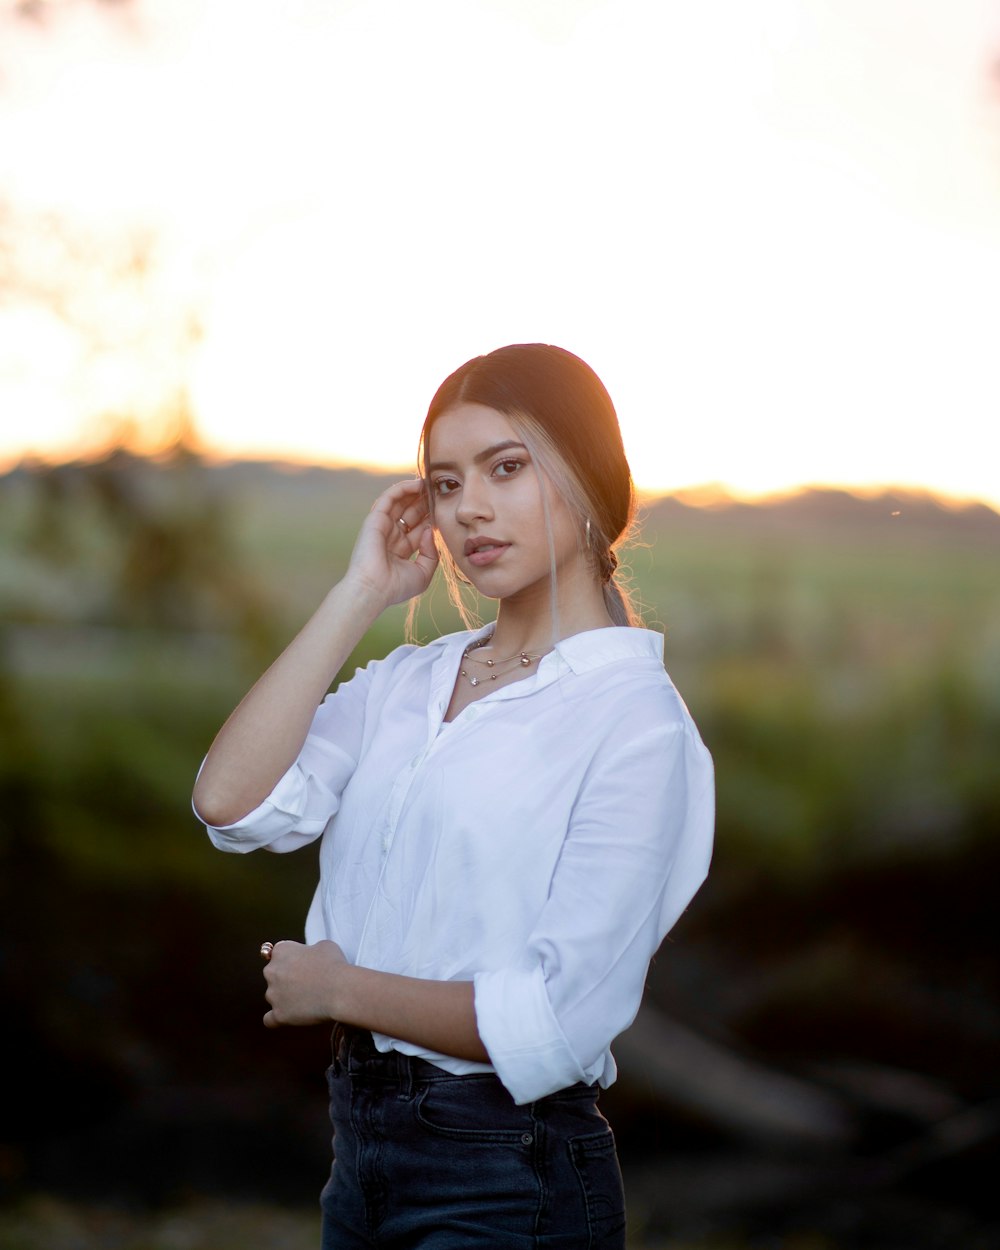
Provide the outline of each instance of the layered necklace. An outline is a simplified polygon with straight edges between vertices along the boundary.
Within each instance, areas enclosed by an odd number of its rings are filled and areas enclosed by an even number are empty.
[[[525,668],[529,668],[540,659],[542,653],[536,654],[521,651],[510,656],[498,659],[477,657],[472,653],[492,643],[492,633],[470,644],[463,652],[463,661],[459,674],[468,680],[471,686],[476,687],[485,679],[495,681],[518,666]],[[485,666],[492,671],[482,676],[470,675],[466,667],[470,662]]]

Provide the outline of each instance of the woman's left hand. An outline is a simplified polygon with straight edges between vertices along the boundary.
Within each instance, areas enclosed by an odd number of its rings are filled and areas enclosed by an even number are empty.
[[[264,1025],[271,1028],[287,1025],[309,1025],[327,1022],[335,1019],[332,1009],[338,975],[349,966],[341,947],[332,941],[322,941],[312,945],[306,945],[291,941],[281,941],[274,945],[268,962],[263,970],[267,986],[265,997],[271,1008],[263,1018]]]

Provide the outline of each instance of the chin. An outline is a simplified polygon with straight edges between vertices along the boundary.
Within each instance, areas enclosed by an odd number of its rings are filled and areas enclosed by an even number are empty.
[[[507,597],[512,593],[517,593],[505,585],[501,578],[493,577],[485,577],[478,573],[475,577],[468,577],[468,580],[478,594],[488,599],[499,600]]]
[[[521,601],[530,602],[543,599],[548,605],[550,596],[550,585],[548,577],[525,583],[519,582],[515,584],[509,583],[501,588],[495,582],[492,587],[477,588],[484,597],[500,601],[507,601],[514,602]]]

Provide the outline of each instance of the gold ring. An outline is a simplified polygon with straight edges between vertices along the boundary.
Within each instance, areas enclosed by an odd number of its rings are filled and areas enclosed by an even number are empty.
[[[273,943],[266,941],[260,945],[260,955],[265,961],[265,962],[270,960],[273,949]]]
[[[403,529],[404,534],[409,534],[411,527],[402,517],[398,518],[396,523]]]

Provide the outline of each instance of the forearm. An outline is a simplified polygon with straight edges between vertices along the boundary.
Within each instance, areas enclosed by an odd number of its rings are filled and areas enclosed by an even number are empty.
[[[401,1039],[443,1054],[488,1063],[489,1057],[478,1032],[474,1004],[474,987],[471,981],[448,982],[420,979],[345,965],[336,981],[332,1002],[334,1019]]]
[[[337,943],[325,940],[309,945],[291,941],[276,942],[271,950],[263,972],[267,987],[265,997],[271,1009],[264,1015],[265,1026],[308,1025],[337,1021],[404,1040],[440,1053],[481,1062],[491,1062],[477,1030],[473,982],[431,980],[383,972],[349,964]]]
[[[198,814],[211,826],[235,823],[260,803],[298,756],[316,709],[345,661],[385,605],[379,598],[343,581],[330,591],[316,613],[234,710],[213,742],[194,788],[193,801]]]

